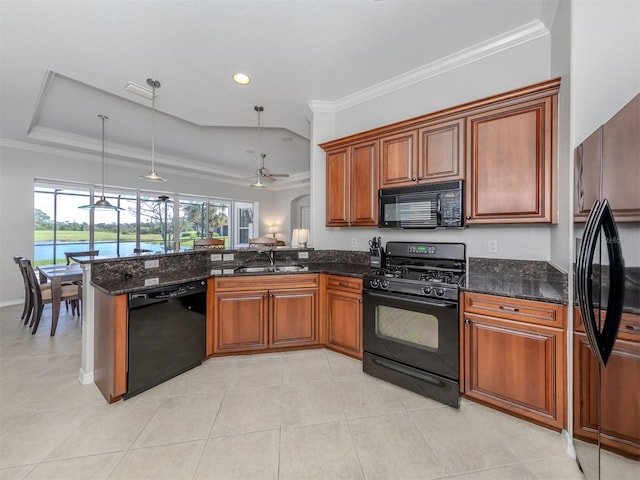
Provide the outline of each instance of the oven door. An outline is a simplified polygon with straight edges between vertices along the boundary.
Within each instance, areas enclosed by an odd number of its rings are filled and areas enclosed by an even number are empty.
[[[444,300],[423,298],[387,292],[383,293],[364,290],[363,295],[363,341],[364,351],[421,370],[432,373],[455,381],[459,380],[459,348],[458,303]]]

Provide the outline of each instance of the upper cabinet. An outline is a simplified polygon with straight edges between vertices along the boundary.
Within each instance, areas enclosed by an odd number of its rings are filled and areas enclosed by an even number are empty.
[[[609,121],[599,128],[575,149],[574,202],[574,216],[576,221],[585,221],[594,202],[601,197],[607,199],[614,208],[613,212],[617,222],[633,222],[640,221],[640,195],[637,188],[640,183],[640,95],[637,95]],[[600,174],[602,174],[602,184],[600,184]]]
[[[380,142],[381,153],[380,158],[380,188],[387,188],[462,179],[464,170],[463,156],[464,148],[464,118],[447,121],[432,123],[409,131],[381,137]]]
[[[464,179],[465,211],[465,224],[551,223],[556,221],[553,201],[556,196],[552,173],[556,164],[558,95],[561,79],[556,79],[472,102],[322,144],[327,156],[327,226],[377,225],[377,188],[382,189]],[[360,153],[360,173],[353,162]],[[629,135],[618,127],[619,135]],[[377,173],[377,180],[371,177]]]
[[[554,103],[555,97],[547,96],[542,98],[517,103],[471,115],[466,118],[467,143],[466,223],[539,223],[552,221],[552,191],[551,177],[553,158],[553,140],[552,136],[555,112]]]
[[[327,151],[326,176],[326,226],[377,226],[378,159],[378,140],[371,140]]]

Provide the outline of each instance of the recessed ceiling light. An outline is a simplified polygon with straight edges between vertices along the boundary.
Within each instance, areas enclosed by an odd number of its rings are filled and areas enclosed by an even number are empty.
[[[287,136],[281,138],[281,141],[286,142],[292,142],[294,138]]]
[[[250,150],[245,150],[245,153],[250,154],[254,154],[255,152],[256,151],[252,150],[248,149]]]
[[[139,85],[129,81],[127,81],[123,86],[123,88],[131,93],[141,96],[148,99],[151,99],[153,94],[151,89]],[[156,91],[155,96],[158,96],[158,93]]]
[[[249,76],[243,73],[238,72],[238,73],[233,74],[233,80],[237,83],[241,85],[245,85],[250,84],[251,80]]]

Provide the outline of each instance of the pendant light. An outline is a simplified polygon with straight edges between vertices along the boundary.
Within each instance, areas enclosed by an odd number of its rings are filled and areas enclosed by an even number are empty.
[[[108,120],[108,116],[99,114],[97,117],[101,119],[102,127],[102,187],[101,196],[99,200],[93,204],[77,207],[83,209],[95,209],[112,210],[121,211],[125,209],[115,206],[111,205],[106,199],[104,194],[105,174],[105,129],[104,125],[106,120]]]
[[[138,177],[141,179],[149,181],[166,181],[168,180],[158,175],[155,170],[155,113],[156,115],[155,106],[155,92],[156,88],[160,88],[161,85],[159,81],[149,78],[148,77],[147,83],[152,89],[152,126],[151,149],[151,170],[148,174]]]
[[[264,154],[262,154],[261,143],[261,128],[260,115],[264,110],[263,106],[257,104],[254,108],[258,115],[258,152],[262,159],[262,164],[264,168]],[[256,174],[257,179],[255,183],[251,184],[250,183],[250,187],[255,188],[267,188],[268,186],[266,183],[262,182],[262,173],[261,175],[262,170],[259,168]]]

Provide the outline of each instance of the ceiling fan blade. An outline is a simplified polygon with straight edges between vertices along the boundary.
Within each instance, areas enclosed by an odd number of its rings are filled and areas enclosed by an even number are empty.
[[[269,173],[269,174],[265,176],[276,177],[287,177],[291,176],[289,174],[275,173]]]

